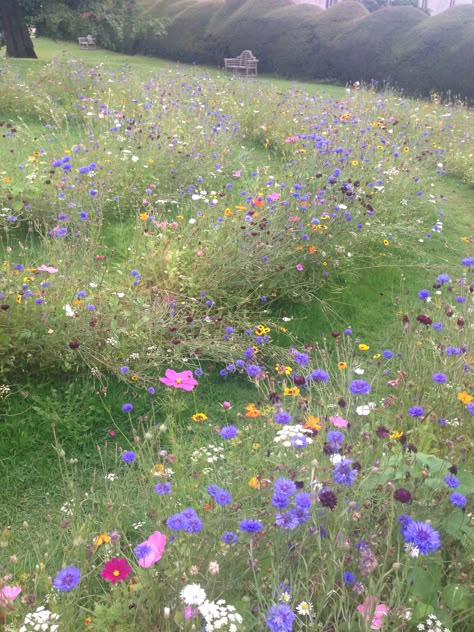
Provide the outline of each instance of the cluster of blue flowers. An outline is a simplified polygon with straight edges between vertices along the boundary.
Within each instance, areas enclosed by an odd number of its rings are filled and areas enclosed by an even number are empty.
[[[189,533],[198,533],[201,531],[203,524],[196,512],[193,508],[187,508],[182,511],[171,516],[166,521],[167,528],[177,531],[185,531]]]

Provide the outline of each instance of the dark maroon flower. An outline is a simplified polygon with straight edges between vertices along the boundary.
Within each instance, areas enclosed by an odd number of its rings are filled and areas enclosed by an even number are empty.
[[[332,511],[336,507],[337,503],[337,498],[335,494],[330,490],[323,490],[318,493],[319,500],[323,506],[331,509]]]
[[[376,430],[376,435],[380,438],[386,438],[389,436],[390,432],[388,429],[383,426],[379,426]]]
[[[458,473],[458,469],[456,465],[454,463],[448,470],[451,474],[456,475]]]
[[[417,453],[418,451],[417,447],[413,444],[411,443],[407,445],[407,448],[408,452]]]
[[[298,375],[293,378],[294,385],[301,386],[305,384],[306,382],[306,380],[304,376]]]
[[[345,400],[341,398],[338,402],[338,406],[342,408],[344,408],[348,405],[347,404]]]
[[[334,331],[332,333],[331,331],[331,336],[335,338],[337,338],[341,336],[340,332]]]
[[[417,321],[425,325],[431,325],[432,323],[432,319],[425,315],[421,314],[416,317],[416,319]]]
[[[281,398],[280,397],[277,393],[273,392],[271,393],[270,393],[268,397],[269,401],[273,404],[275,404],[279,402]]]
[[[407,503],[411,502],[412,498],[412,496],[408,489],[402,488],[398,488],[394,493],[394,498],[398,501],[402,503]]]
[[[464,327],[465,321],[463,320],[465,319],[461,317],[457,319],[457,325],[460,327]]]
[[[10,305],[6,304],[2,304],[0,307],[1,310],[5,311],[9,309]]]
[[[76,349],[80,346],[78,341],[74,340],[69,343],[69,347],[74,350],[75,349]]]

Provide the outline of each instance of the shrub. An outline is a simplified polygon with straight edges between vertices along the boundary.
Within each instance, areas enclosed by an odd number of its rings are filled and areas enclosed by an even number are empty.
[[[453,8],[427,20],[423,20],[410,32],[401,36],[393,49],[393,76],[396,83],[412,94],[428,95],[432,90],[445,93],[449,91],[454,95],[462,95],[470,99],[474,98],[474,68],[472,50],[472,44],[474,40],[474,7],[466,5]]]
[[[401,34],[408,34],[419,23],[428,17],[420,10],[409,7],[389,7],[377,11],[350,25],[334,41],[331,47],[331,54],[335,77],[342,81],[349,81],[360,80],[369,81],[373,79],[380,81],[389,80],[394,71],[393,49],[399,40]]]

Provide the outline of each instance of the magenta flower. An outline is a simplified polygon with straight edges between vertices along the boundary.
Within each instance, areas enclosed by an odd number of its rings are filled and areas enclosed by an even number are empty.
[[[155,531],[149,538],[135,548],[135,553],[138,559],[138,564],[143,568],[148,568],[152,566],[161,559],[166,543],[166,536],[158,531]]]
[[[7,608],[16,598],[22,591],[21,587],[15,586],[11,586],[5,585],[0,591],[0,608]]]
[[[368,596],[362,605],[357,606],[357,610],[363,617],[367,621],[371,621],[370,630],[381,630],[383,622],[383,617],[387,615],[389,609],[383,604],[377,604],[377,598],[373,596]]]
[[[114,584],[121,581],[124,581],[132,571],[132,569],[128,564],[126,558],[119,558],[115,557],[105,563],[104,567],[101,571],[101,576],[105,579],[109,581]]]
[[[166,385],[169,386],[187,391],[191,391],[198,383],[193,376],[192,371],[188,370],[178,373],[171,369],[166,369],[165,373],[165,377],[160,377],[159,380]]]

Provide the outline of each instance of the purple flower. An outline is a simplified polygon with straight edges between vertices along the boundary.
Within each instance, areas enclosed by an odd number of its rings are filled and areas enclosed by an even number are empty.
[[[167,495],[171,493],[171,485],[168,481],[164,483],[158,483],[154,488],[155,493],[159,495]]]
[[[276,514],[275,519],[275,523],[281,528],[291,530],[296,528],[299,524],[299,520],[295,514],[294,509],[286,512]]]
[[[398,488],[394,493],[394,498],[398,501],[402,503],[407,503],[411,502],[412,498],[412,496],[408,489],[402,488]]]
[[[442,331],[443,329],[443,324],[439,322],[434,322],[432,326],[434,330],[438,331]]]
[[[448,274],[440,274],[436,279],[436,283],[442,284],[451,282],[450,281],[450,278]]]
[[[296,494],[294,498],[295,505],[299,508],[304,509],[308,509],[311,507],[312,503],[311,496],[309,493],[305,492],[301,492],[297,494]]]
[[[292,417],[288,412],[284,411],[280,411],[276,413],[275,413],[273,417],[274,421],[278,424],[285,425],[291,422],[293,418]]]
[[[221,438],[228,440],[234,439],[237,435],[238,434],[238,430],[236,426],[232,425],[228,426],[226,426],[222,428],[219,434],[220,434]]]
[[[308,364],[309,360],[309,355],[305,353],[296,352],[292,355],[296,363],[302,366],[306,366]]]
[[[131,412],[133,409],[133,404],[129,403],[125,403],[127,404],[122,405],[122,411],[125,412]]]
[[[394,354],[392,350],[384,350],[382,354],[385,359],[390,359],[394,357]]]
[[[408,413],[410,416],[414,418],[423,417],[425,413],[423,408],[419,406],[415,406],[410,408],[409,407]]]
[[[365,395],[369,394],[371,390],[371,386],[367,381],[363,380],[355,380],[350,383],[349,390],[353,395]]]
[[[275,479],[274,486],[275,493],[285,494],[285,495],[289,496],[293,495],[296,491],[296,484],[292,480],[283,478]]]
[[[230,492],[215,485],[209,485],[207,489],[208,493],[213,499],[217,504],[224,506],[229,504],[232,500],[232,496]]]
[[[421,554],[425,555],[431,552],[437,551],[441,545],[440,534],[432,528],[429,523],[410,520],[406,526],[402,531],[402,535],[407,543],[411,543],[419,550]]]
[[[450,501],[454,506],[462,508],[465,507],[467,501],[465,496],[462,494],[456,492],[450,495]]]
[[[291,439],[291,444],[293,448],[298,449],[303,449],[307,447],[308,443],[307,437],[305,435],[301,434],[296,434],[298,435],[294,435]]]
[[[330,447],[337,451],[341,446],[345,439],[344,434],[339,431],[329,431],[327,434],[327,441]]]
[[[448,377],[443,373],[434,373],[432,376],[433,381],[440,384],[446,383],[448,381]]]
[[[450,475],[445,476],[443,480],[450,488],[455,488],[459,487],[460,483],[458,478],[455,476],[450,474]]]
[[[425,289],[422,289],[418,294],[418,298],[422,299],[420,300],[425,300],[430,297],[430,293],[429,290]]]
[[[249,365],[246,369],[247,374],[249,378],[254,379],[258,378],[261,374],[262,373],[262,369],[256,365],[251,364],[253,365]]]
[[[124,463],[130,464],[134,462],[136,460],[137,456],[135,452],[131,451],[124,451],[122,454],[121,458]]]
[[[344,459],[334,467],[332,474],[333,480],[338,484],[347,486],[351,486],[357,477],[358,473],[357,469],[352,469],[351,465],[353,461],[349,459]]]
[[[474,401],[469,403],[466,406],[466,410],[469,414],[474,416]]]
[[[474,266],[474,256],[470,256],[470,257],[463,258],[461,261],[461,264],[468,267]]]
[[[231,531],[227,531],[226,533],[225,531],[221,537],[221,541],[228,545],[236,544],[239,540],[239,535]]]
[[[263,524],[258,520],[249,519],[245,519],[240,522],[239,527],[240,530],[252,534],[257,533],[263,529]]]
[[[280,509],[283,509],[287,508],[290,502],[290,498],[288,495],[281,493],[275,493],[272,498],[272,503],[273,507]]]
[[[293,628],[293,624],[296,616],[289,605],[285,604],[281,604],[270,607],[265,621],[268,628],[273,632],[292,632]]]
[[[319,382],[328,382],[329,380],[329,374],[325,371],[321,369],[316,369],[310,374],[309,378],[312,380]]]
[[[55,577],[53,581],[53,587],[62,592],[68,592],[75,588],[79,584],[81,572],[80,569],[74,566],[70,566],[59,571]]]
[[[356,579],[355,575],[351,572],[349,571],[347,571],[343,573],[343,580],[346,585],[350,585],[354,583]]]

